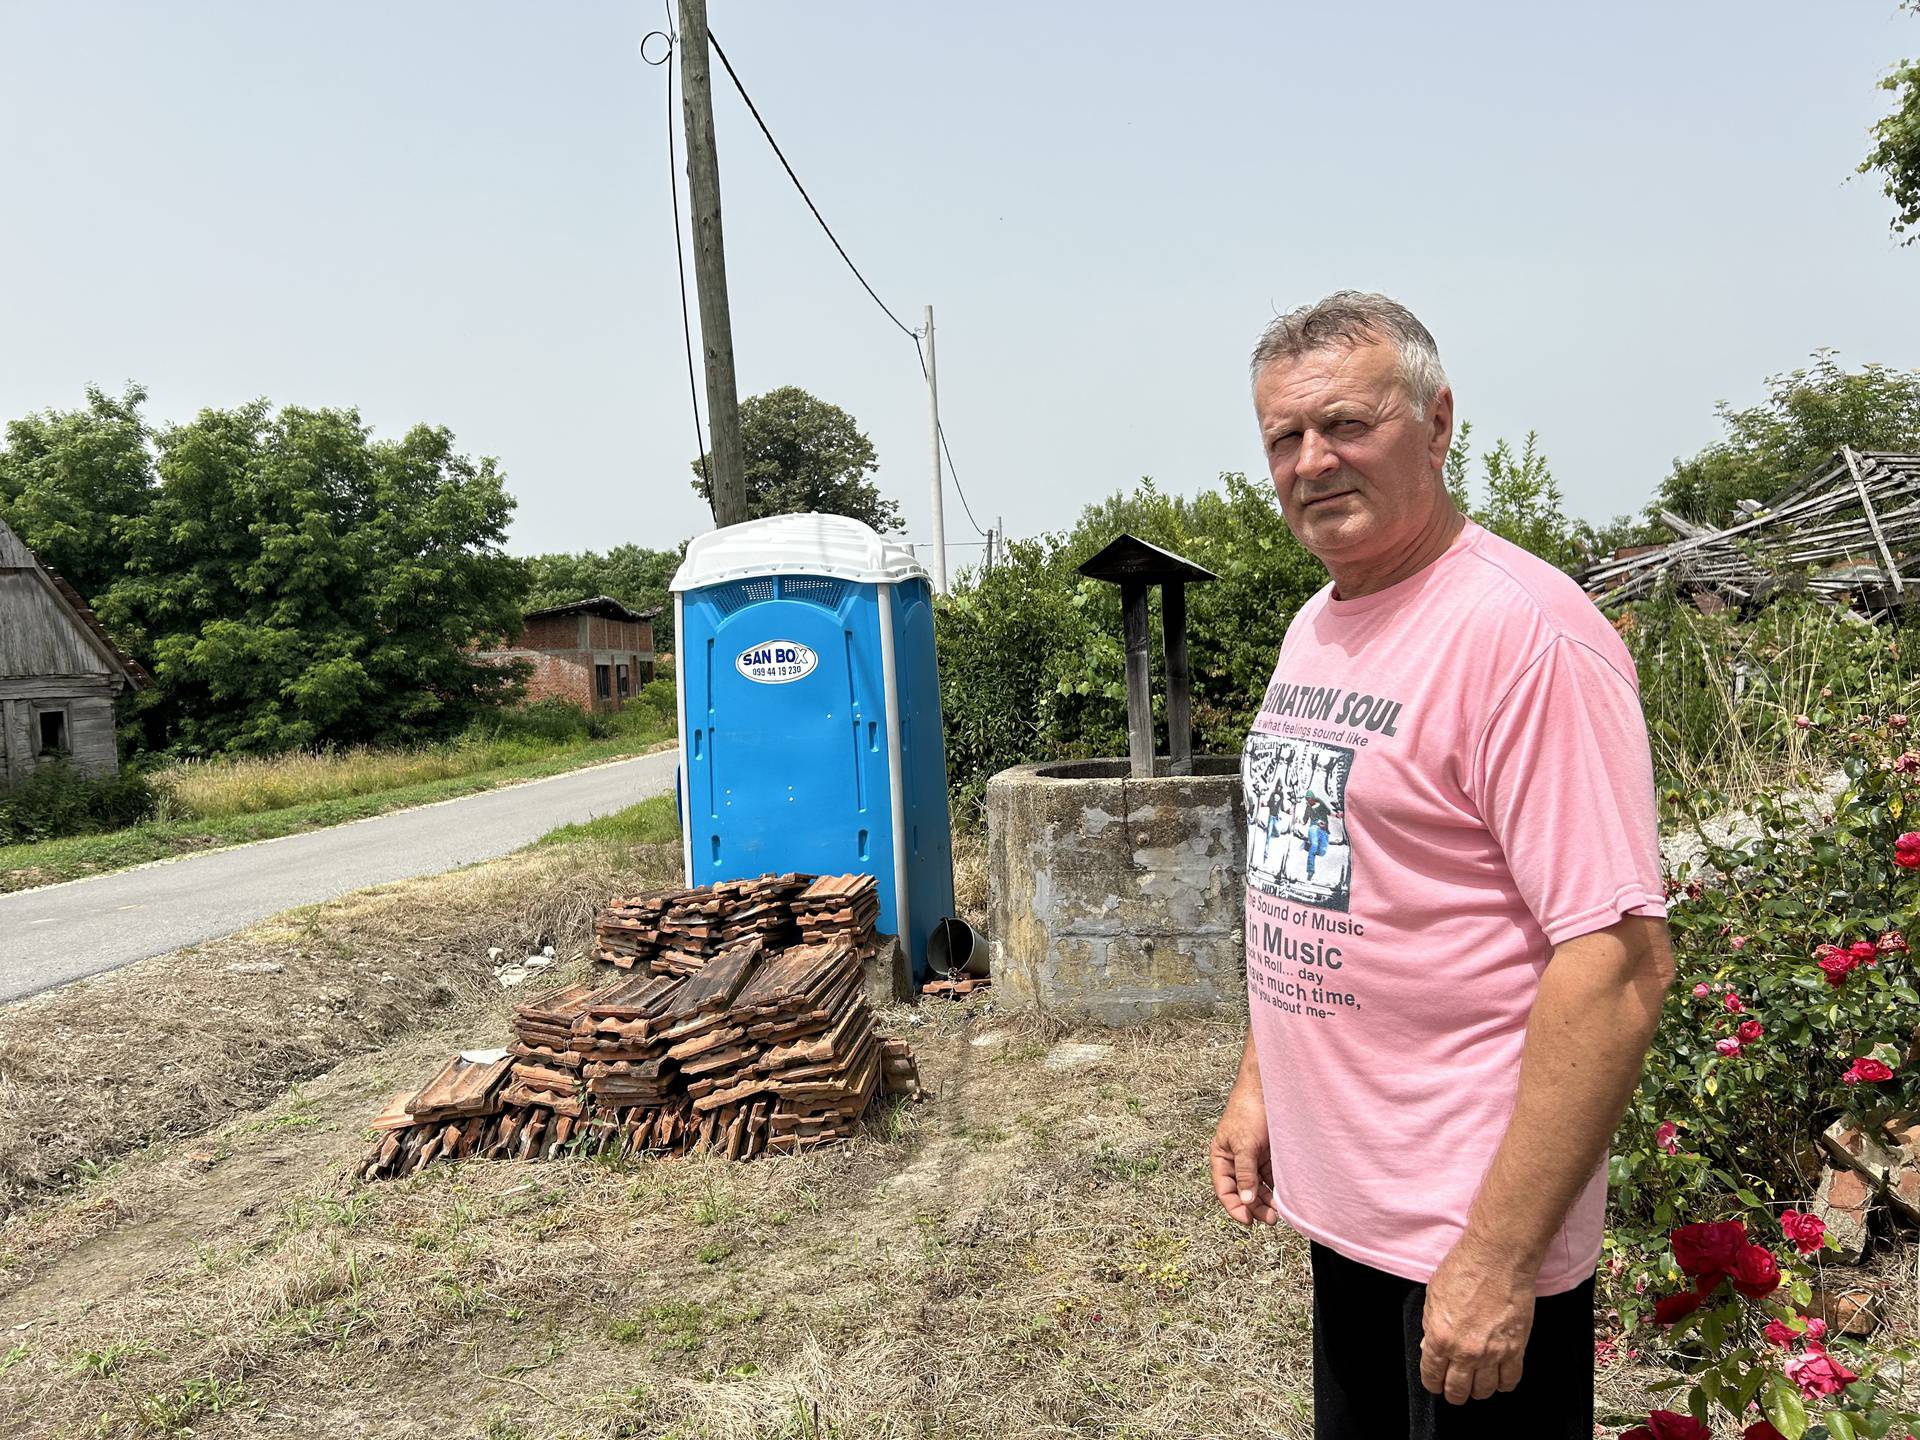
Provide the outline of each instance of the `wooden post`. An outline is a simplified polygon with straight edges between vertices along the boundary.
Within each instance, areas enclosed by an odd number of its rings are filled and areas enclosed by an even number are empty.
[[[1147,585],[1138,581],[1125,581],[1122,585],[1129,747],[1132,775],[1136,778],[1151,778],[1153,773],[1154,746],[1149,674],[1149,618]]]
[[[925,361],[930,410],[931,434],[931,516],[934,557],[933,577],[935,593],[945,595],[948,591],[943,499],[942,453],[937,391],[937,372],[932,305],[927,304],[924,311]]]
[[[1184,580],[1168,580],[1162,584],[1162,632],[1166,671],[1170,775],[1183,776],[1192,774],[1191,740],[1190,679],[1187,645]]]
[[[726,281],[719,184],[709,77],[709,39],[705,0],[679,0],[679,44],[696,281],[706,373],[712,481],[711,507],[717,527],[736,524],[748,519],[744,474],[744,447],[741,433]]]
[[[1878,550],[1886,577],[1896,597],[1903,595],[1904,588],[1903,580],[1891,554],[1878,518],[1870,499],[1860,471],[1856,454],[1850,447],[1844,447],[1843,453],[1865,516]]]

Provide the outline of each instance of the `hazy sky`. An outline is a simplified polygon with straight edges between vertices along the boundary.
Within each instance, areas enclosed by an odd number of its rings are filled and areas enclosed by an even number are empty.
[[[1408,302],[1433,330],[1478,440],[1536,429],[1575,512],[1596,517],[1639,507],[1671,461],[1716,437],[1715,401],[1755,402],[1766,378],[1831,345],[1845,361],[1920,367],[1920,250],[1894,244],[1876,182],[1849,178],[1888,99],[1874,84],[1900,56],[1920,52],[1920,23],[1884,0],[1546,6],[1534,4],[787,3],[711,0],[711,24],[818,203],[879,292],[911,324],[936,305],[943,418],[973,514],[1022,535],[1068,525],[1083,504],[1148,474],[1178,492],[1259,464],[1243,358],[1267,317],[1339,286],[1383,289]],[[247,400],[354,406],[383,434],[429,420],[503,464],[519,504],[511,545],[517,552],[675,542],[711,523],[686,483],[694,449],[668,203],[664,71],[640,63],[638,41],[664,19],[659,5],[564,3],[0,3],[0,418],[81,403],[86,384],[144,383],[156,420]],[[870,303],[818,232],[716,65],[716,112],[741,394],[794,383],[850,409],[879,448],[882,486],[904,502],[909,538],[928,536],[927,406],[911,346]],[[949,539],[976,538],[950,487]]]

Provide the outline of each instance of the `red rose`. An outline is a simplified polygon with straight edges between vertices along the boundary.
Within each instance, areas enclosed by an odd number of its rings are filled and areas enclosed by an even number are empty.
[[[1903,713],[1894,713],[1889,716],[1888,721],[1889,727],[1897,730],[1905,728],[1909,722],[1909,717]]]
[[[1879,953],[1876,945],[1872,942],[1863,940],[1850,945],[1847,952],[1857,964],[1871,964],[1876,961]]]
[[[1816,1399],[1838,1393],[1858,1378],[1823,1349],[1810,1346],[1807,1350],[1786,1360],[1784,1367],[1787,1375],[1808,1399]]]
[[[1647,1433],[1655,1440],[1712,1440],[1711,1431],[1691,1416],[1665,1410],[1656,1410],[1650,1413]]]
[[[1707,1291],[1732,1270],[1749,1242],[1744,1221],[1694,1223],[1675,1229],[1669,1237],[1678,1267],[1687,1275],[1706,1282],[1700,1288]]]
[[[1907,954],[1909,948],[1901,930],[1889,930],[1881,935],[1877,941],[1876,948],[1880,954]]]
[[[1920,868],[1920,832],[1905,832],[1895,839],[1894,858],[1896,863],[1904,868]]]
[[[1844,1084],[1871,1083],[1883,1082],[1893,1078],[1893,1070],[1883,1062],[1870,1057],[1860,1057],[1855,1059],[1841,1078]]]
[[[1749,1426],[1743,1433],[1742,1440],[1785,1440],[1784,1436],[1770,1422],[1763,1419]]]
[[[1769,1342],[1783,1349],[1790,1349],[1801,1339],[1801,1335],[1778,1319],[1770,1321],[1763,1329],[1764,1338]]]
[[[1818,966],[1822,971],[1829,985],[1837,988],[1843,984],[1856,963],[1848,952],[1833,946],[1823,946],[1816,953]]]
[[[1756,1300],[1763,1299],[1779,1287],[1782,1278],[1776,1257],[1764,1246],[1750,1243],[1737,1260],[1731,1274],[1732,1284],[1737,1292],[1749,1299]]]
[[[1736,993],[1729,991],[1724,998],[1724,1008],[1731,1013],[1744,1013],[1745,1007]]]
[[[1694,1313],[1705,1303],[1706,1297],[1697,1291],[1686,1291],[1675,1295],[1663,1297],[1656,1301],[1654,1315],[1655,1323],[1662,1326],[1670,1326]]]
[[[1826,1226],[1823,1220],[1815,1215],[1790,1209],[1781,1215],[1782,1233],[1790,1240],[1801,1255],[1812,1255],[1822,1248]]]
[[[1741,1023],[1737,1028],[1737,1039],[1743,1044],[1750,1044],[1760,1039],[1764,1033],[1763,1023],[1756,1019],[1750,1019]]]

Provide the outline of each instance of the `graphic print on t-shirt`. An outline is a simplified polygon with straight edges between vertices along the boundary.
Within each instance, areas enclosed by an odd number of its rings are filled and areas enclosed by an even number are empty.
[[[1343,912],[1350,908],[1352,869],[1346,822],[1345,795],[1355,752],[1352,748],[1254,731],[1243,752],[1242,780],[1247,820],[1247,878],[1249,885],[1271,896]]]

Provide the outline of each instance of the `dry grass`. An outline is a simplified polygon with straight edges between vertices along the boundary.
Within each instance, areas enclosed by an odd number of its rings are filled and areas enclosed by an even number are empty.
[[[390,1056],[363,1056],[306,1086],[295,1101],[228,1124],[191,1147],[160,1147],[68,1200],[20,1214],[0,1235],[10,1252],[66,1251],[0,1300],[0,1332],[22,1348],[0,1379],[0,1413],[34,1415],[37,1435],[167,1433],[150,1419],[189,1411],[195,1436],[1000,1436],[1306,1436],[1304,1247],[1286,1233],[1244,1233],[1220,1216],[1204,1180],[1204,1146],[1240,1042],[1237,1020],[1069,1035],[977,1006],[940,1005],[917,1027],[903,1008],[886,1022],[912,1034],[937,1098],[881,1117],[857,1143],[828,1154],[734,1166],[706,1160],[445,1166],[396,1184],[357,1188],[341,1177],[364,1143],[359,1125],[400,1076],[420,1072],[472,1029],[421,1036]]]
[[[195,1133],[340,1063],[444,1017],[471,1012],[492,984],[486,950],[554,944],[560,953],[583,949],[594,910],[620,884],[639,884],[633,854],[652,884],[671,878],[678,860],[668,847],[623,853],[592,846],[579,852],[544,851],[433,878],[381,887],[276,917],[245,932],[114,972],[0,1009],[0,1215],[42,1186],[88,1178],[120,1156],[161,1137]],[[285,966],[278,975],[235,975],[228,966],[264,962]]]

